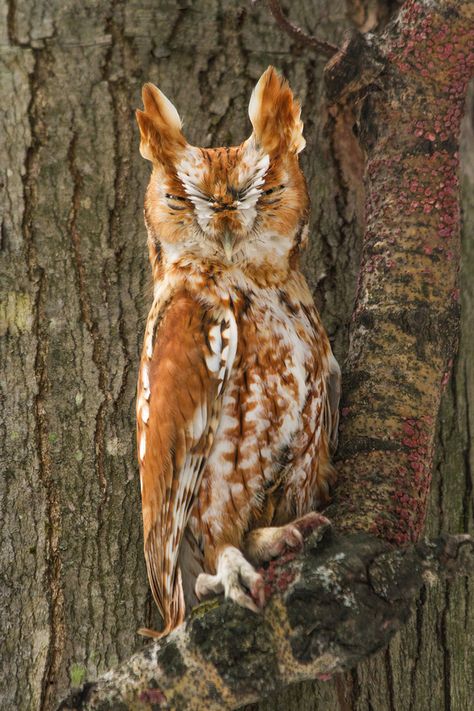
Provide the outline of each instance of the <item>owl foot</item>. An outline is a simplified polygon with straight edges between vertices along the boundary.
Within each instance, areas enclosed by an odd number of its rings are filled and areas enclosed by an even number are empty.
[[[265,603],[264,582],[262,577],[256,572],[251,564],[246,560],[241,551],[232,546],[227,546],[222,552],[218,559],[216,576],[204,573],[200,574],[196,580],[195,591],[199,599],[208,594],[218,594],[224,592],[226,598],[229,598],[238,604],[258,613]]]
[[[293,521],[291,525],[296,526],[304,538],[306,538],[316,529],[325,525],[330,525],[330,520],[322,514],[317,512],[311,512]]]
[[[311,512],[289,524],[279,527],[267,527],[253,530],[246,536],[245,549],[247,556],[252,563],[259,565],[281,555],[286,552],[302,550],[305,538],[315,529],[329,522],[327,518],[316,512]]]

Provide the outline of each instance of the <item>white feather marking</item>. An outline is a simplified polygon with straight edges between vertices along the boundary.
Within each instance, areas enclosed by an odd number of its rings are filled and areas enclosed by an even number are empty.
[[[146,354],[149,359],[151,359],[153,354],[153,336],[152,332],[151,332],[147,334],[146,341]]]
[[[140,439],[140,443],[139,452],[140,460],[143,461],[146,453],[146,432],[142,431]]]
[[[207,368],[210,372],[215,373],[219,370],[222,360],[227,358],[227,351],[224,357],[224,350],[222,350],[223,336],[224,338],[225,331],[221,333],[221,324],[219,323],[210,328],[208,337],[210,346],[212,351],[212,355],[206,355],[205,359]]]
[[[268,154],[264,154],[257,162],[251,174],[241,174],[240,179],[247,184],[246,185],[241,195],[239,202],[239,211],[244,210],[248,210],[254,208],[262,192],[261,188],[265,181],[265,176],[268,170],[270,161]]]
[[[199,166],[197,156],[194,157],[191,155],[181,162],[177,171],[178,178],[181,180],[184,189],[187,195],[194,205],[196,216],[201,229],[206,230],[213,213],[208,196],[204,194],[198,185],[202,181],[204,174],[203,168]]]
[[[209,340],[213,353],[220,353],[222,341],[221,337],[220,324],[216,324],[210,328],[209,333]],[[224,338],[224,331],[222,335]]]
[[[261,155],[250,142],[247,148],[247,154],[244,168],[239,171],[239,184],[243,186],[239,200],[236,205],[238,209],[238,213],[246,229],[250,229],[254,222],[257,214],[257,210],[256,206],[262,192],[262,187],[265,181],[265,176],[269,166],[270,160],[268,154]]]
[[[214,354],[210,355],[206,355],[205,360],[207,369],[212,373],[216,373],[219,369],[220,363],[220,359],[219,354]]]
[[[192,425],[192,434],[195,445],[204,433],[206,426],[206,412],[207,408],[205,402],[203,406],[198,406],[195,411],[193,420]]]
[[[235,483],[231,485],[231,491],[233,495],[238,495],[242,493],[243,491],[243,485],[240,483]]]
[[[225,367],[226,379],[228,379],[233,365],[237,349],[238,333],[236,321],[233,313],[230,309],[226,311],[226,319],[228,324],[229,338],[229,342],[225,349],[222,352],[222,360],[225,361]],[[229,350],[224,358],[224,352],[228,346]]]
[[[140,410],[140,415],[143,423],[147,425],[149,418],[149,408],[148,401],[147,403],[146,401],[142,403]]]
[[[143,390],[143,395],[145,400],[149,401],[151,393],[150,388],[150,383],[149,378],[148,367],[145,363],[142,368],[141,374]]]
[[[248,114],[253,127],[256,125],[260,112],[262,101],[262,96],[264,88],[265,82],[264,74],[262,75],[253,90],[251,96],[248,109]]]
[[[162,91],[155,86],[154,89],[158,94],[161,100],[160,104],[160,108],[163,116],[166,122],[175,128],[179,130],[182,128],[182,122],[180,117],[175,107],[169,99],[165,95]]]

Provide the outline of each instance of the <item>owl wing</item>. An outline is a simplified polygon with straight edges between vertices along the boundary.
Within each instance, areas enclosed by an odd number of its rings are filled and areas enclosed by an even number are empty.
[[[332,452],[336,451],[338,440],[339,412],[339,405],[341,390],[341,371],[338,363],[333,354],[331,353],[328,360],[328,372],[326,378],[326,398],[323,416],[323,422],[325,427]]]
[[[185,292],[180,292],[157,311],[147,329],[153,336],[152,344],[146,342],[139,378],[137,408],[137,430],[141,480],[145,557],[151,590],[164,620],[163,635],[184,619],[184,601],[178,559],[180,546],[193,504],[198,493],[203,472],[219,422],[225,385],[231,372],[237,346],[237,328],[234,315],[230,309],[215,310],[207,309]]]

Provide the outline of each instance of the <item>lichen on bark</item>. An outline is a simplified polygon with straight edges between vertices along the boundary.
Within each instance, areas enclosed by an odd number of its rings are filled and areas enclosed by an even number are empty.
[[[443,2],[431,4],[408,1],[395,21],[379,39],[348,41],[342,61],[333,61],[328,72],[328,84],[359,101],[360,136],[366,151],[366,223],[359,280],[346,365],[339,471],[340,481],[333,510],[335,521],[345,528],[367,530],[400,545],[418,539],[424,525],[430,484],[434,437],[442,389],[456,349],[459,312],[458,276],[460,253],[460,225],[458,177],[460,125],[468,84],[474,69],[474,36],[470,4]],[[361,70],[359,76],[344,81],[353,56]],[[366,63],[364,58],[367,54],[374,59]]]

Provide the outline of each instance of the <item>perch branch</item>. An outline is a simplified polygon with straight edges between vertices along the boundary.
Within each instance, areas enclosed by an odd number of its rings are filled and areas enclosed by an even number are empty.
[[[442,537],[403,549],[393,549],[386,543],[366,533],[339,535],[326,525],[308,538],[303,555],[290,554],[271,563],[264,573],[269,601],[262,615],[257,615],[232,603],[214,600],[195,609],[188,620],[165,640],[151,643],[121,666],[74,692],[61,705],[57,711],[154,710],[158,709],[223,711],[256,701],[290,683],[307,679],[328,679],[336,672],[350,668],[384,646],[407,619],[411,604],[423,584],[433,584],[438,578],[469,574],[474,571],[474,540],[466,535]]]

